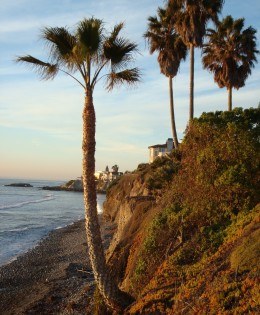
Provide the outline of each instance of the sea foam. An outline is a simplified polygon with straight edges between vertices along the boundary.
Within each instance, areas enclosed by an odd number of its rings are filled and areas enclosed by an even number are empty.
[[[19,208],[25,206],[23,205],[27,205],[35,203],[40,203],[48,201],[55,199],[54,195],[47,195],[43,198],[34,200],[30,200],[16,203],[12,204],[4,205],[0,205],[0,210],[2,210],[14,208]]]

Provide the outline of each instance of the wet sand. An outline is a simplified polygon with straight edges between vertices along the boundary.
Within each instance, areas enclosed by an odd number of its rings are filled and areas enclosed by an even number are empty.
[[[91,298],[95,288],[93,276],[88,258],[84,222],[83,220],[64,228],[52,232],[33,249],[21,256],[11,263],[0,268],[0,315],[47,314],[71,314],[75,315],[82,314],[91,314]],[[102,217],[100,216],[102,235],[104,242],[104,247],[107,248],[113,233],[113,226],[103,222]]]

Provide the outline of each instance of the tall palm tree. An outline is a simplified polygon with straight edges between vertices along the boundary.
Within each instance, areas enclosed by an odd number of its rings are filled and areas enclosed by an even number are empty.
[[[49,61],[42,61],[29,55],[17,57],[17,62],[24,62],[32,66],[40,75],[42,79],[53,79],[60,71],[66,74],[77,82],[84,89],[85,95],[85,99],[83,111],[83,140],[82,144],[83,160],[83,178],[86,231],[90,258],[95,279],[100,292],[103,296],[106,303],[108,305],[118,312],[125,306],[129,304],[131,299],[127,294],[119,290],[111,276],[107,268],[101,236],[97,213],[97,206],[95,180],[94,176],[95,168],[95,111],[93,101],[93,92],[97,83],[102,77],[106,77],[106,88],[109,90],[113,89],[115,85],[125,83],[131,85],[137,83],[140,79],[140,72],[138,68],[128,68],[130,62],[133,61],[133,53],[137,51],[137,45],[124,38],[119,35],[123,27],[123,23],[116,25],[108,36],[105,30],[103,21],[92,17],[89,19],[84,19],[78,23],[76,30],[71,34],[67,28],[61,27],[49,28],[47,27],[42,30],[41,38],[48,44],[49,52]],[[104,73],[105,67],[109,70]]]
[[[256,54],[260,52],[256,48],[256,30],[251,27],[243,30],[244,24],[244,18],[234,20],[231,16],[227,16],[223,21],[218,24],[216,30],[210,28],[207,32],[208,42],[204,45],[202,62],[204,67],[214,74],[214,81],[218,84],[220,88],[226,87],[228,91],[228,110],[232,111],[232,88],[238,89],[244,86],[247,78],[251,73],[251,70],[254,66],[254,62],[257,62]]]
[[[187,49],[185,45],[180,37],[175,31],[172,25],[170,17],[167,14],[166,9],[161,8],[159,7],[157,11],[158,16],[150,16],[148,19],[148,29],[144,36],[148,41],[150,48],[150,52],[152,55],[155,51],[159,51],[157,60],[160,66],[161,73],[169,78],[170,111],[171,115],[171,120],[172,132],[174,143],[175,148],[178,148],[178,139],[177,135],[174,111],[173,88],[173,79],[177,74],[181,61],[181,60],[185,60],[187,53]]]
[[[187,46],[190,50],[190,101],[189,118],[193,120],[194,114],[194,47],[202,47],[203,41],[204,36],[205,36],[207,24],[210,20],[217,24],[218,18],[218,14],[221,12],[224,0],[168,0],[168,10],[169,14],[173,17],[175,27],[177,31],[181,36],[183,40]]]

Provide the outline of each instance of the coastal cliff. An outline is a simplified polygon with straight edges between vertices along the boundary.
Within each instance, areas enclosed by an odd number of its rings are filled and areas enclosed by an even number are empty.
[[[260,309],[259,282],[260,236],[259,177],[259,125],[253,121],[259,116],[259,110],[243,112],[235,111],[236,123],[228,123],[235,117],[228,116],[220,112],[207,114],[192,123],[179,151],[175,151],[169,156],[155,160],[153,164],[141,164],[133,173],[125,175],[109,188],[104,206],[104,215],[107,220],[115,224],[117,228],[107,253],[107,260],[113,274],[122,289],[131,294],[137,300],[125,312],[125,314],[205,314],[209,313],[234,314],[258,313]]]
[[[116,224],[117,228],[107,252],[107,258],[112,265],[115,259],[121,262],[117,265],[117,269],[113,268],[114,276],[119,280],[123,277],[125,265],[133,239],[142,226],[142,221],[144,221],[151,208],[153,208],[156,202],[156,198],[150,192],[146,186],[146,182],[141,175],[137,173],[129,174],[124,175],[118,182],[111,187],[107,193],[107,198],[103,206],[103,215],[106,220]]]

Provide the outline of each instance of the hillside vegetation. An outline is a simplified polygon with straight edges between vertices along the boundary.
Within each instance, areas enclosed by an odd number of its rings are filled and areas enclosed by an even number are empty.
[[[125,314],[260,314],[259,273],[260,249],[260,206],[259,202],[260,180],[260,156],[259,152],[260,126],[260,108],[252,109],[238,109],[228,112],[205,113],[198,119],[194,119],[190,124],[183,142],[178,151],[174,151],[170,156],[157,159],[153,164],[141,164],[134,173],[125,175],[109,189],[104,211],[106,218],[117,223],[117,229],[107,255],[111,270],[123,289],[131,294],[136,300],[125,312]],[[96,314],[103,313],[100,308]]]

